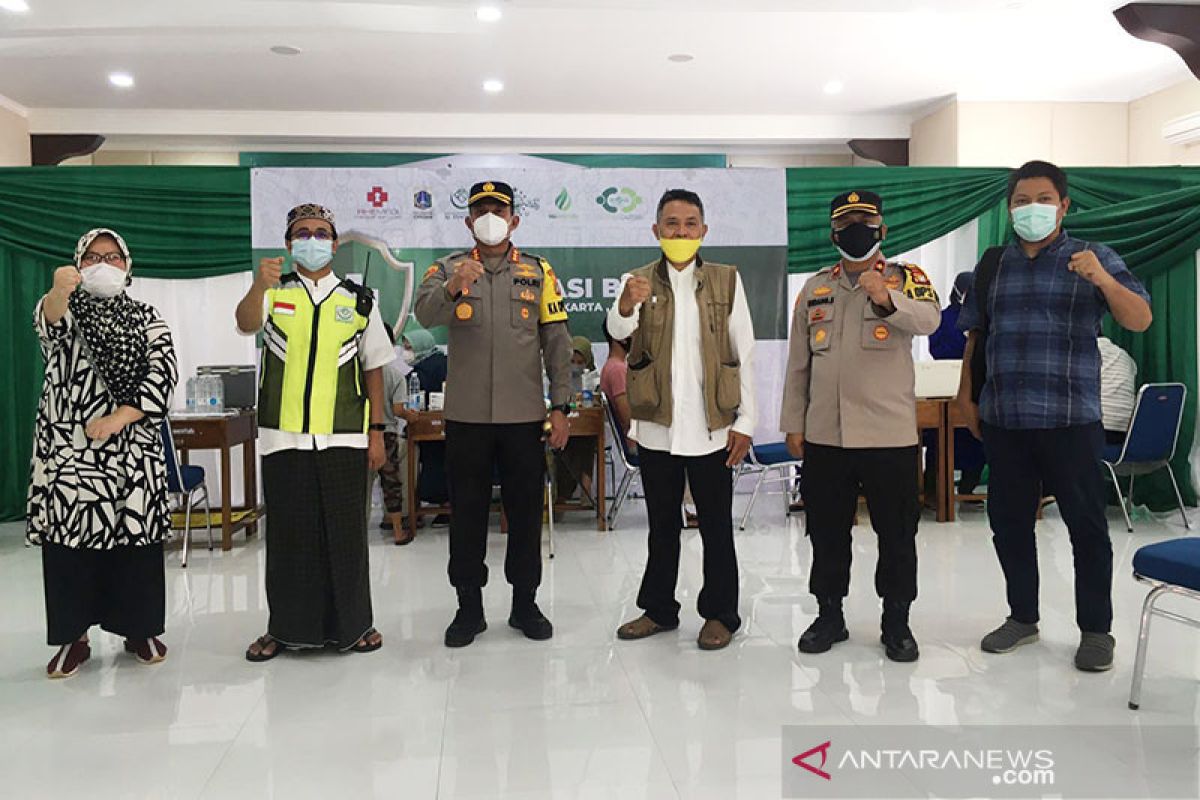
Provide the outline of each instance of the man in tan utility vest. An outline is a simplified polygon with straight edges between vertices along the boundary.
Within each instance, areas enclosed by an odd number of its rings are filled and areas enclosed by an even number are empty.
[[[920,652],[908,624],[908,612],[917,592],[917,561],[915,543],[919,513],[917,478],[918,441],[912,348],[913,336],[931,334],[940,324],[940,304],[927,276],[915,265],[887,262],[880,250],[888,229],[883,223],[881,198],[873,192],[855,191],[836,196],[831,205],[832,242],[843,258],[836,266],[818,271],[804,286],[795,306],[780,423],[792,455],[804,458],[802,485],[813,555],[809,587],[819,602],[819,616],[798,641],[800,652],[819,653],[848,638],[841,606],[849,588],[852,526],[860,490],[866,496],[871,522],[879,538],[876,590],[883,600],[882,641],[889,659],[904,662],[916,660]]]
[[[748,303],[736,267],[704,262],[697,253],[707,231],[702,200],[693,192],[681,189],[667,191],[657,205],[657,222],[652,229],[664,253],[660,259],[623,276],[618,300],[607,314],[608,332],[618,340],[632,337],[626,393],[632,416],[629,438],[637,442],[649,524],[648,559],[637,602],[645,614],[617,629],[620,639],[640,639],[678,627],[680,605],[675,599],[681,543],[682,505],[685,477],[695,498],[703,547],[704,585],[698,599],[698,611],[705,620],[697,642],[703,650],[725,648],[742,622],[738,613],[738,572],[732,525],[732,469],[748,454],[755,423],[752,366],[754,335]]]

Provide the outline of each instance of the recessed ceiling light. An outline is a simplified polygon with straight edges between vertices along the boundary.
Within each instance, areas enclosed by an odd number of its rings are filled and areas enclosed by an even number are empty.
[[[502,10],[495,6],[487,5],[479,7],[476,11],[476,16],[479,21],[486,22],[496,22],[500,20],[502,16]]]
[[[109,82],[114,86],[120,88],[130,88],[134,86],[134,80],[133,76],[125,72],[113,72],[108,75]]]
[[[498,93],[504,90],[504,84],[501,80],[490,79],[483,82],[483,91],[490,93]]]
[[[841,93],[844,88],[843,82],[839,80],[831,80],[826,83],[823,88],[824,93],[830,95],[835,95]]]
[[[29,11],[29,6],[26,0],[0,0],[0,10],[3,10],[15,13],[24,13]]]
[[[676,63],[685,63],[694,60],[694,56],[687,53],[676,53],[668,56],[666,60]]]
[[[302,52],[300,48],[294,46],[284,45],[278,45],[270,48],[270,51],[275,54],[283,56],[292,56],[300,54]]]

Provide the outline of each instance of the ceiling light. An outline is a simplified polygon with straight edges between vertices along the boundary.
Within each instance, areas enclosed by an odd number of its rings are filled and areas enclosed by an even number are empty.
[[[29,11],[29,6],[26,0],[0,0],[0,10],[3,10],[15,13],[24,13]]]
[[[490,93],[498,93],[504,90],[504,84],[501,80],[490,79],[483,82],[483,91]]]
[[[288,45],[278,45],[270,48],[270,51],[275,54],[283,56],[293,56],[298,55],[302,52],[300,48]]]
[[[113,72],[108,75],[109,82],[114,86],[120,88],[130,88],[134,86],[134,77],[128,73],[122,72]]]
[[[479,7],[476,11],[476,16],[479,21],[484,22],[496,22],[500,20],[502,16],[502,11],[499,7],[486,5]]]
[[[839,80],[831,80],[826,83],[823,88],[824,93],[830,95],[835,95],[841,93],[844,88],[843,82]]]
[[[666,60],[676,63],[685,63],[694,60],[694,56],[687,53],[676,53],[668,56]]]

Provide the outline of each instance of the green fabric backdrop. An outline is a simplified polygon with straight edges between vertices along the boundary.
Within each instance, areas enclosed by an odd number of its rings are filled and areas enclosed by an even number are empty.
[[[192,278],[243,271],[251,266],[249,170],[244,168],[133,167],[0,169],[0,300],[9,311],[0,323],[0,360],[7,366],[0,381],[0,520],[23,517],[32,424],[43,369],[30,322],[30,311],[49,283],[53,267],[69,262],[77,237],[91,227],[110,226],[127,237],[135,259],[135,276]],[[1200,168],[1070,169],[1074,206],[1068,225],[1074,234],[1109,244],[1118,250],[1152,292],[1155,323],[1146,334],[1108,331],[1139,362],[1139,381],[1180,380],[1189,386],[1189,402],[1175,468],[1189,502],[1196,502],[1187,467],[1196,415],[1196,293],[1195,250],[1200,249]],[[881,192],[890,229],[889,252],[901,252],[928,243],[978,218],[980,250],[1009,235],[1004,200],[1008,170],[941,168],[819,168],[788,170],[789,271],[812,272],[830,263],[833,251],[828,239],[828,202],[837,193],[854,187]],[[1164,479],[1139,481],[1138,500],[1160,509],[1171,504]]]
[[[125,236],[133,255],[135,276],[194,278],[242,271],[250,266],[250,207],[248,170],[238,168],[112,167],[82,168],[38,167],[0,170],[0,306],[6,310],[0,318],[0,429],[0,521],[24,517],[33,423],[44,370],[31,320],[34,306],[49,286],[54,268],[71,262],[77,239],[92,227],[110,227]]]

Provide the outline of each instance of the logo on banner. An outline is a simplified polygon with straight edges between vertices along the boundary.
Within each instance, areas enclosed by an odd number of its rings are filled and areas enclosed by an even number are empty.
[[[463,187],[458,189],[452,194],[450,199],[453,207],[464,211],[468,209],[469,203],[469,188]]]
[[[415,192],[413,196],[413,202],[414,210],[412,214],[413,219],[432,219],[434,215],[432,211],[433,201],[432,194],[427,190],[422,189]]]
[[[557,211],[552,211],[547,215],[552,219],[578,219],[579,215],[570,211],[573,207],[573,200],[567,188],[563,187],[555,198],[554,205]]]
[[[399,216],[400,210],[394,207],[389,206],[390,196],[386,189],[379,185],[375,185],[367,192],[365,197],[367,205],[361,206],[356,209],[356,217],[360,219],[370,219],[393,218]]]
[[[387,203],[389,196],[387,192],[380,186],[375,186],[367,193],[367,201],[375,208],[381,208]]]
[[[611,214],[633,214],[644,200],[630,187],[607,187],[595,201],[607,212]]]
[[[519,214],[523,214],[529,211],[536,211],[540,210],[540,198],[536,197],[531,197],[518,188],[514,190],[514,213]]]

